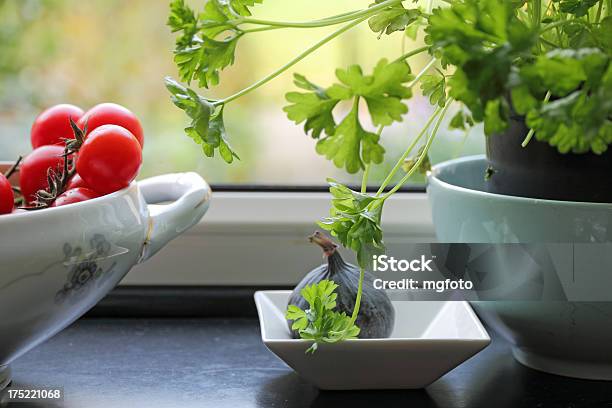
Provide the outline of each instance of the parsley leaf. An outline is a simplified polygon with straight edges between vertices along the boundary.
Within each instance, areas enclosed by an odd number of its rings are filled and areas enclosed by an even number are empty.
[[[485,109],[485,114],[484,129],[486,134],[490,135],[502,133],[506,129],[508,116],[509,116],[509,110],[508,105],[505,99],[499,98],[487,102]]]
[[[536,34],[517,18],[516,3],[498,0],[464,0],[452,2],[450,7],[434,9],[428,20],[426,42],[431,45],[430,52],[439,57],[443,66],[450,64],[456,66],[456,72],[448,79],[449,96],[461,102],[469,109],[474,120],[478,122],[485,121],[485,129],[498,131],[506,126],[503,110],[498,109],[508,93],[510,79],[514,62],[530,49]]]
[[[609,15],[601,20],[598,26],[593,29],[594,35],[599,47],[600,48],[609,55],[612,54],[612,15]]]
[[[384,34],[390,34],[397,31],[403,31],[410,25],[418,20],[422,15],[421,11],[417,9],[407,9],[400,3],[389,7],[369,19],[368,22],[370,29],[374,32],[379,33],[379,38]],[[383,2],[385,0],[376,0],[376,4]]]
[[[243,16],[250,15],[249,7],[262,2],[262,0],[210,0],[206,2],[203,11],[198,14],[186,4],[184,0],[172,0],[170,7],[171,11],[168,23],[172,31],[182,33],[177,37],[174,61],[179,69],[179,75],[181,80],[190,84],[192,80],[197,80],[200,87],[206,88],[219,84],[219,72],[234,63],[237,42],[244,33],[236,24],[236,19],[233,12]]]
[[[191,46],[193,38],[198,31],[198,23],[194,11],[186,5],[184,0],[173,0],[170,5],[170,13],[167,24],[170,26],[172,32],[183,32],[177,39],[176,44],[178,48],[185,48]]]
[[[446,98],[446,80],[444,76],[436,75],[424,75],[421,79],[421,89],[424,96],[428,96],[429,100],[432,105],[438,105],[443,108]]]
[[[372,118],[372,123],[376,126],[382,125],[387,126],[394,122],[402,120],[402,115],[408,112],[408,107],[400,101],[412,97],[412,90],[404,85],[414,78],[407,63],[403,62],[388,63],[387,59],[381,59],[374,69],[372,75],[364,75],[360,66],[353,65],[344,70],[339,68],[335,74],[342,83],[331,86],[326,92],[333,98],[342,99],[349,99],[355,96],[359,96],[365,99]]]
[[[322,343],[334,343],[348,339],[355,339],[359,334],[360,330],[346,313],[335,312],[338,285],[330,280],[323,280],[318,283],[306,286],[300,293],[309,305],[309,309],[303,310],[294,305],[289,305],[286,314],[287,319],[293,321],[292,329],[297,330],[302,339],[312,340],[313,344],[307,349],[305,353],[314,353]]]
[[[539,100],[533,96],[529,89],[529,87],[523,84],[515,87],[511,89],[511,98],[512,104],[514,111],[521,115],[524,115],[532,109],[538,108],[539,104]]]
[[[291,104],[284,108],[288,118],[298,124],[304,123],[304,130],[318,140],[316,148],[318,153],[325,156],[338,167],[343,167],[350,173],[355,173],[364,168],[367,163],[382,163],[385,150],[379,143],[380,135],[364,130],[359,118],[359,103],[361,99],[366,101],[373,125],[386,126],[396,121],[400,121],[409,108],[401,101],[412,96],[412,90],[404,84],[414,78],[408,65],[404,62],[389,63],[385,58],[378,62],[371,75],[364,75],[360,66],[354,64],[346,69],[337,69],[336,75],[340,81],[326,89],[314,84],[301,75],[295,74],[294,84],[307,92],[288,92],[285,99]],[[339,101],[352,100],[354,105],[347,115],[337,125],[333,113]],[[327,136],[320,139],[322,132]]]
[[[422,175],[426,175],[432,168],[430,159],[429,154],[425,152],[426,146],[422,145],[418,150],[417,154],[404,160],[402,165],[402,169],[407,173],[411,171],[414,167],[418,165],[416,169],[417,172]],[[423,160],[418,161],[422,155],[425,155]]]
[[[204,9],[198,16],[198,20],[201,36],[213,39],[222,32],[226,31],[230,31],[231,34],[236,34],[240,32],[237,26],[233,23],[234,17],[230,11],[227,2],[224,0],[209,0],[204,4]]]
[[[576,91],[563,98],[556,100],[544,105],[538,110],[533,110],[528,113],[526,123],[535,131],[536,138],[541,141],[546,141],[551,145],[557,147],[561,153],[584,153],[590,150],[597,154],[604,153],[612,142],[612,121],[609,119],[612,113],[612,69],[609,68],[604,79],[608,89],[605,86],[590,94],[583,91]]]
[[[559,8],[561,12],[573,14],[579,17],[586,15],[589,9],[599,2],[599,0],[552,0],[559,2]]]
[[[464,112],[463,110],[459,110],[451,119],[449,125],[449,129],[459,129],[464,130],[473,126],[474,122],[470,114]]]
[[[385,250],[380,222],[384,200],[380,198],[354,191],[332,179],[328,179],[331,194],[333,198],[329,216],[319,222],[319,226],[328,231],[340,241],[345,247],[353,250],[357,255],[358,264],[362,267],[367,267],[373,254],[380,254]]]
[[[609,55],[595,48],[555,50],[539,56],[533,64],[524,66],[520,71],[521,85],[513,90],[512,97],[515,108],[519,113],[526,114],[526,124],[535,131],[536,140],[545,141],[556,147],[562,153],[584,153],[590,150],[599,155],[604,152],[612,142],[611,128],[612,106],[612,66]],[[547,88],[552,96],[550,103],[540,103],[536,96]]]
[[[286,94],[286,100],[292,104],[283,109],[287,114],[288,118],[298,124],[305,122],[304,126],[304,130],[307,135],[310,131],[313,138],[319,138],[323,131],[328,135],[333,135],[336,128],[336,124],[333,117],[332,112],[338,103],[340,99],[333,99],[328,96],[325,90],[310,82],[303,75],[295,74],[294,77],[296,86],[312,92],[303,93],[297,92],[290,92]]]
[[[379,145],[379,136],[374,133],[365,131],[360,124],[358,114],[358,105],[356,102],[350,112],[337,127],[333,135],[325,137],[317,142],[316,149],[317,153],[324,155],[338,167],[343,167],[350,173],[355,173],[364,168],[365,164],[372,163],[378,164],[382,162],[384,154],[384,148]]]
[[[584,48],[579,50],[567,49],[560,49],[551,51],[544,55],[539,56],[534,64],[523,67],[520,72],[523,79],[534,89],[544,89],[549,90],[553,96],[564,96],[584,85],[588,87],[596,86],[600,81],[609,62],[610,58],[601,51],[595,48]]]
[[[220,41],[214,40],[206,37],[203,39],[196,38],[193,46],[177,51],[174,59],[179,69],[179,75],[182,81],[189,83],[194,79],[198,79],[200,87],[207,87],[219,84],[219,71],[234,63],[234,54],[238,37],[233,37]]]
[[[594,47],[599,45],[604,37],[602,37],[597,33],[597,29],[590,22],[577,19],[575,20],[571,20],[562,26],[561,30],[567,37],[567,42],[571,48],[575,48]]]
[[[256,6],[254,5],[263,3],[263,0],[230,0],[229,3],[234,11],[238,13],[239,15],[244,16],[251,16],[251,11],[250,13],[249,7]],[[227,0],[221,0],[225,3],[227,3]]]
[[[217,108],[210,102],[200,96],[192,90],[181,85],[170,78],[166,78],[166,86],[172,95],[172,100],[175,105],[186,112],[186,113],[192,120],[189,127],[185,128],[185,133],[197,143],[202,146],[203,153],[209,157],[213,157],[216,149],[224,161],[228,163],[232,163],[234,158],[239,159],[238,155],[234,152],[226,139],[226,133],[223,121],[223,106]]]

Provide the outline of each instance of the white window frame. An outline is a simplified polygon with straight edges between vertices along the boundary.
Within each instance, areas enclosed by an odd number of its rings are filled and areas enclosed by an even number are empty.
[[[322,262],[320,251],[307,241],[307,236],[317,229],[316,221],[328,214],[330,203],[330,193],[304,192],[270,192],[247,191],[214,193],[210,209],[201,222],[178,238],[145,263],[137,266],[126,277],[120,285],[168,285],[209,286],[236,285],[255,286],[289,285],[297,283],[305,273]],[[435,238],[429,205],[426,193],[402,192],[393,196],[385,205],[383,220],[385,232],[385,242],[388,248],[410,242],[434,242]],[[348,260],[352,256],[345,252]]]

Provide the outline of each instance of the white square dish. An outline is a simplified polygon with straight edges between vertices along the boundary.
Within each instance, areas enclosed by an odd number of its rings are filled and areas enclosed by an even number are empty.
[[[254,294],[260,321],[262,340],[269,349],[304,378],[321,389],[334,390],[379,389],[416,389],[425,387],[480,351],[490,343],[490,337],[468,303],[463,301],[405,301],[393,302],[396,312],[394,329],[390,338],[380,339],[356,339],[334,344],[322,344],[313,355],[304,353],[312,342],[299,339],[292,339],[284,316],[290,291],[259,291]]]

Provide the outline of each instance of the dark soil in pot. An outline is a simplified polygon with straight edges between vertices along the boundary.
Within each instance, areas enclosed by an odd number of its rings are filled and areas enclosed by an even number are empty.
[[[533,138],[524,149],[521,144],[529,130],[520,116],[510,119],[509,128],[502,134],[487,137],[487,157],[490,167],[489,178],[486,183],[488,192],[509,195],[536,198],[569,201],[612,203],[612,149],[608,149],[603,155],[597,155],[592,153],[578,154],[562,154],[546,143],[540,142]]]

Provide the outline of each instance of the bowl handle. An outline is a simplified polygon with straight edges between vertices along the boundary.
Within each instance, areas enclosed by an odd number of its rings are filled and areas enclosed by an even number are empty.
[[[212,193],[208,184],[196,173],[190,172],[157,176],[138,182],[138,186],[148,205],[149,216],[147,233],[139,263],[147,260],[173,239],[199,222],[202,217],[208,209]],[[166,202],[166,204],[157,204]]]

